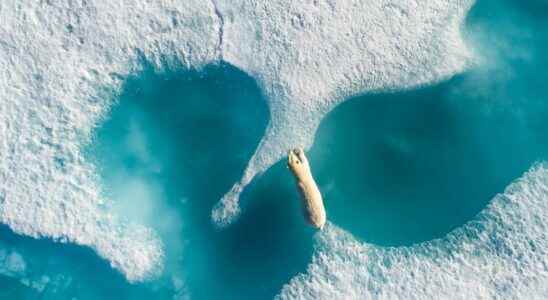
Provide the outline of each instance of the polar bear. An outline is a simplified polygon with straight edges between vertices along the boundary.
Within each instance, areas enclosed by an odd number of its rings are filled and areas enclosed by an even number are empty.
[[[311,173],[310,166],[302,148],[298,148],[288,151],[288,167],[295,177],[297,187],[301,195],[304,213],[305,217],[310,224],[316,228],[323,229],[326,221],[326,214],[321,194]]]

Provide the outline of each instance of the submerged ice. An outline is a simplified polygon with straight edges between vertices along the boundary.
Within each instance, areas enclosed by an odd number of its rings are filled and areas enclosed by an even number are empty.
[[[443,238],[409,247],[385,248],[363,242],[363,236],[335,221],[316,237],[316,251],[307,270],[301,265],[308,257],[310,233],[295,230],[299,224],[279,221],[293,220],[291,213],[280,209],[283,204],[276,196],[290,199],[290,194],[268,190],[281,172],[275,164],[290,147],[312,147],[317,129],[325,115],[348,98],[359,94],[406,90],[439,82],[467,69],[473,60],[483,67],[454,91],[457,101],[464,89],[485,97],[479,106],[487,111],[506,101],[521,104],[501,107],[521,113],[522,105],[541,113],[521,115],[531,121],[519,123],[519,129],[543,139],[545,94],[544,87],[546,60],[538,60],[546,23],[532,24],[507,0],[498,11],[488,4],[476,10],[501,13],[501,18],[524,24],[519,29],[505,21],[492,32],[467,37],[468,47],[464,42],[464,22],[475,15],[471,0],[398,1],[229,1],[97,2],[68,1],[25,3],[4,0],[0,6],[0,80],[0,221],[18,234],[89,247],[131,282],[152,280],[127,295],[146,297],[144,290],[168,297],[186,297],[187,287],[208,278],[215,282],[209,287],[200,286],[195,296],[205,298],[212,295],[269,296],[279,283],[289,281],[281,290],[280,298],[384,297],[495,297],[546,298],[546,224],[547,166],[540,162],[498,196],[472,221]],[[144,62],[150,62],[153,70],[174,69],[201,72],[208,63],[227,62],[255,79],[270,111],[268,126],[254,153],[239,153],[246,169],[231,169],[243,173],[221,178],[236,182],[233,187],[220,185],[205,192],[208,207],[200,207],[198,215],[186,214],[182,223],[202,224],[204,229],[184,233],[176,215],[147,181],[125,181],[120,190],[109,191],[100,174],[101,164],[90,160],[83,149],[95,143],[94,132],[114,114],[126,80],[144,69]],[[52,280],[69,281],[63,272],[77,272],[66,267],[57,275],[36,275],[53,267],[40,256],[0,244],[0,276],[14,280],[39,292]],[[138,161],[146,161],[144,172],[155,173],[158,165],[147,151],[143,123],[129,121],[131,133],[126,141]],[[239,196],[253,180],[259,192],[251,191],[240,222],[218,232],[192,218],[210,217],[221,227],[235,221],[240,211]],[[129,190],[141,191],[139,207],[114,199]],[[198,264],[175,270],[171,264],[187,257]],[[219,253],[210,256],[231,264],[210,266],[202,253]],[[211,212],[213,201],[220,187],[229,190]],[[523,63],[530,72],[537,63],[537,78],[520,74]],[[502,79],[508,88],[492,88],[490,79]],[[485,22],[471,22],[470,29],[485,28]],[[407,144],[394,140],[392,146],[403,150]],[[59,247],[43,254],[52,256],[66,248]],[[256,255],[239,252],[242,243]],[[269,231],[265,238],[252,230],[256,228]],[[261,256],[275,258],[263,267]],[[131,289],[115,279],[109,284]],[[181,194],[180,203],[195,201]],[[264,207],[272,210],[274,217],[265,214]],[[156,213],[167,222],[155,222]],[[535,50],[528,49],[529,43],[536,43]],[[514,11],[510,17],[500,10]],[[251,289],[244,283],[254,279]],[[203,269],[215,266],[215,273]],[[280,261],[290,266],[282,270]]]
[[[503,174],[514,168],[510,175],[524,168],[529,170],[492,198],[486,208],[464,225],[441,238],[407,247],[381,247],[363,242],[363,233],[358,235],[361,240],[337,224],[333,224],[317,238],[316,252],[306,272],[294,278],[282,290],[279,297],[283,299],[304,298],[413,298],[447,298],[454,299],[487,298],[545,299],[548,295],[547,241],[548,169],[546,162],[548,155],[547,117],[548,111],[546,83],[548,60],[543,51],[548,43],[546,5],[542,11],[535,3],[534,12],[515,1],[479,1],[468,15],[467,25],[471,32],[469,39],[476,48],[480,65],[453,82],[445,95],[438,95],[441,99],[465,107],[472,104],[467,110],[457,109],[460,122],[479,129],[466,135],[473,136],[483,131],[488,134],[476,144],[479,149],[491,151],[489,157],[494,167],[493,174]],[[479,171],[469,170],[471,177],[490,169],[484,167]],[[479,120],[474,114],[484,115]],[[479,125],[492,122],[488,127]],[[366,97],[356,100],[367,101]]]
[[[93,167],[82,155],[81,147],[89,142],[91,131],[112,104],[112,93],[116,93],[123,77],[137,67],[137,57],[144,56],[159,62],[166,56],[175,57],[179,63],[194,67],[216,59],[217,20],[213,15],[213,6],[202,1],[186,2],[141,3],[137,1],[118,3],[107,1],[68,1],[54,2],[46,1],[23,3],[8,0],[0,5],[0,65],[4,71],[0,75],[0,113],[1,117],[0,130],[0,221],[18,233],[36,237],[46,237],[91,247],[132,281],[141,280],[160,269],[162,262],[162,243],[149,228],[125,224],[101,207],[109,200],[102,198]]]
[[[543,299],[548,296],[547,241],[547,224],[541,220],[546,219],[548,208],[548,166],[540,164],[533,167],[522,177],[508,187],[504,193],[497,196],[488,207],[471,222],[441,239],[410,247],[384,248],[362,243],[333,224],[317,237],[317,251],[306,273],[295,277],[281,292],[279,299],[319,299],[364,298],[399,299],[403,297],[413,299],[435,298],[458,299],[485,298]]]
[[[285,1],[273,1],[257,2],[249,0],[236,1],[216,1],[222,14],[226,15],[223,26],[222,58],[253,76],[266,95],[271,113],[267,131],[241,178],[221,200],[212,213],[213,220],[219,225],[227,225],[239,215],[239,194],[252,180],[285,155],[287,150],[296,147],[310,148],[317,127],[325,114],[348,97],[358,94],[383,90],[406,89],[442,80],[465,69],[470,62],[471,55],[462,38],[460,30],[467,12],[473,1],[355,1],[307,1],[296,3]],[[250,19],[258,21],[250,24]]]
[[[3,93],[0,105],[3,121],[0,128],[3,156],[0,165],[2,182],[0,220],[16,232],[36,237],[42,236],[92,247],[131,280],[141,280],[160,266],[162,259],[161,243],[149,229],[125,224],[101,208],[107,199],[102,198],[93,166],[83,158],[80,149],[89,139],[92,128],[108,111],[113,102],[110,94],[119,88],[121,78],[138,67],[135,63],[142,55],[156,63],[181,64],[187,67],[197,67],[221,57],[255,77],[266,96],[271,111],[270,126],[244,174],[242,179],[214,211],[214,219],[220,223],[228,222],[239,211],[237,200],[240,191],[256,174],[263,171],[280,157],[288,146],[298,143],[309,147],[315,129],[324,112],[346,96],[366,90],[408,87],[444,78],[463,68],[468,54],[460,37],[459,27],[471,2],[451,1],[433,1],[428,4],[412,3],[402,6],[387,2],[365,3],[308,2],[298,6],[287,2],[244,3],[210,3],[201,1],[157,4],[133,2],[124,3],[63,1],[54,3],[42,2],[21,4],[14,2],[3,3],[0,11],[2,22],[0,50],[0,65],[7,71],[0,75]],[[291,19],[286,19],[285,5],[289,5]],[[254,26],[246,22],[251,18],[258,20]]]

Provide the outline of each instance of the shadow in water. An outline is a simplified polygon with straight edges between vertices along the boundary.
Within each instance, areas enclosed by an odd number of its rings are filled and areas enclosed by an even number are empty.
[[[196,249],[186,256],[194,267],[188,268],[192,278],[198,282],[209,281],[209,288],[192,294],[201,299],[212,298],[235,299],[271,299],[289,279],[306,269],[312,255],[312,236],[314,231],[304,223],[296,191],[291,177],[284,162],[280,162],[271,168],[263,177],[258,179],[242,195],[244,213],[236,223],[221,231],[217,231],[203,223],[198,238],[204,239],[200,243],[209,247],[206,251]],[[207,262],[207,266],[195,264],[196,261]],[[207,218],[209,210],[204,210],[203,215]],[[210,282],[211,278],[215,278],[215,282]]]
[[[246,212],[235,225],[223,230],[215,229],[210,218],[211,208],[240,176],[264,133],[269,118],[267,106],[254,80],[239,70],[227,64],[209,66],[200,71],[154,71],[150,67],[127,81],[117,104],[99,129],[91,152],[101,174],[106,193],[114,202],[113,209],[129,219],[150,226],[158,232],[165,245],[166,255],[166,268],[163,280],[167,282],[182,276],[190,296],[197,299],[260,299],[273,297],[286,282],[300,271],[304,271],[312,253],[311,233],[300,222],[298,204],[288,173],[280,164],[254,183],[243,196]]]

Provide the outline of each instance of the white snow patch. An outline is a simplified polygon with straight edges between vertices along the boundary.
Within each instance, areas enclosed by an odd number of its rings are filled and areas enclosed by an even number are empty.
[[[212,4],[206,1],[108,1],[64,1],[1,1],[0,10],[0,118],[0,221],[17,233],[35,237],[46,237],[65,242],[70,242],[91,247],[131,281],[143,280],[161,269],[163,253],[161,242],[153,231],[142,226],[126,224],[104,209],[106,200],[102,197],[95,170],[82,156],[81,148],[90,141],[92,129],[108,111],[124,77],[139,67],[139,59],[143,57],[160,66],[164,57],[171,58],[187,67],[199,67],[218,58],[217,43],[219,25]]]
[[[504,193],[496,196],[490,205],[473,220],[444,238],[408,247],[386,248],[360,242],[348,233],[331,224],[317,236],[317,249],[306,273],[297,276],[284,286],[278,298],[283,299],[548,299],[548,188],[548,163],[536,164],[521,178],[509,186]]]
[[[212,219],[218,225],[223,226],[233,221],[239,213],[239,195],[248,183],[257,175],[263,172],[282,157],[289,149],[297,146],[310,147],[317,127],[324,115],[335,106],[353,95],[384,90],[405,89],[443,80],[465,69],[472,57],[462,38],[460,31],[467,13],[473,4],[474,0],[443,0],[421,1],[364,0],[346,1],[324,0],[289,1],[217,0],[217,8],[223,16],[223,40],[222,49],[223,59],[247,72],[257,80],[267,98],[271,117],[266,133],[241,178],[221,200],[212,212]]]
[[[350,95],[389,89],[403,89],[441,80],[465,69],[471,56],[461,37],[460,27],[474,0],[390,1],[338,1],[316,0],[294,2],[277,0],[269,1],[238,0],[234,1],[137,1],[82,1],[63,0],[59,1],[1,1],[0,11],[0,127],[0,221],[17,233],[89,246],[132,281],[142,281],[161,270],[163,253],[161,241],[150,228],[121,222],[119,217],[105,208],[108,201],[102,195],[94,167],[82,157],[81,148],[91,141],[92,130],[108,112],[125,76],[139,68],[139,59],[144,57],[158,67],[165,62],[189,68],[197,68],[221,58],[254,76],[266,96],[271,113],[269,127],[241,179],[213,210],[212,217],[218,225],[227,224],[238,215],[238,195],[250,181],[284,155],[286,150],[295,146],[309,147],[316,129],[323,115]]]

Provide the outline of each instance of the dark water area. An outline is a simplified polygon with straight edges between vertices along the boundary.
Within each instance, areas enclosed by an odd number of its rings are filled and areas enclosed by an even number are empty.
[[[264,133],[270,117],[266,102],[253,78],[225,62],[208,66],[199,71],[173,68],[155,69],[143,60],[143,70],[128,77],[111,110],[95,131],[93,141],[85,150],[90,161],[96,166],[104,196],[111,202],[109,209],[126,220],[153,228],[162,241],[165,253],[164,268],[159,278],[143,283],[131,284],[90,249],[48,240],[21,237],[0,226],[0,260],[17,252],[25,259],[25,269],[19,273],[0,267],[0,299],[268,299],[274,297],[286,282],[298,274],[304,272],[312,256],[314,231],[305,225],[293,179],[281,160],[248,186],[242,196],[242,214],[236,223],[224,229],[218,229],[211,222],[211,208],[241,175]],[[308,156],[324,197],[329,221],[345,229],[363,241],[383,246],[408,245],[441,237],[470,220],[507,186],[535,163],[548,157],[548,59],[545,54],[548,47],[548,6],[543,0],[530,1],[479,1],[470,11],[463,30],[466,39],[480,60],[466,72],[439,83],[404,91],[357,96],[335,108],[322,122]]]
[[[548,47],[548,10],[541,11],[542,2],[479,1],[469,14],[464,32],[469,43],[481,59],[478,65],[467,72],[442,83],[409,91],[359,96],[344,103],[331,112],[321,124],[310,156],[323,192],[330,220],[367,242],[389,246],[408,245],[441,237],[470,220],[498,193],[502,193],[506,186],[530,168],[535,162],[548,158],[548,59],[545,54]]]
[[[272,168],[268,175],[256,181],[243,196],[246,212],[235,225],[223,230],[218,229],[211,223],[210,214],[214,204],[241,174],[264,132],[269,118],[267,105],[254,81],[245,74],[228,64],[207,66],[203,71],[180,72],[167,70],[160,74],[150,69],[129,80],[117,104],[102,127],[98,130],[93,152],[102,175],[107,195],[115,201],[114,209],[136,222],[147,225],[158,231],[165,245],[166,257],[166,276],[177,274],[192,297],[198,299],[232,299],[273,297],[285,282],[305,268],[312,254],[311,231],[302,226],[296,198],[290,177],[281,165]],[[165,278],[166,283],[174,278]]]

